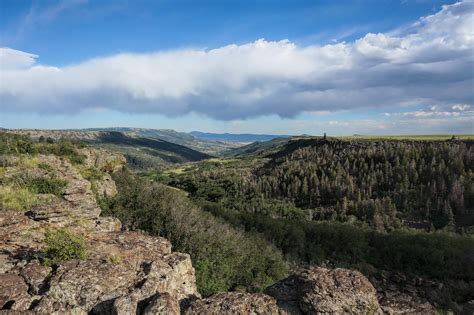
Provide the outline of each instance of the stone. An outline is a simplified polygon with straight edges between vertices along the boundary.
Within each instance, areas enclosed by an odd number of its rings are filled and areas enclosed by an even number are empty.
[[[12,310],[27,309],[30,305],[32,300],[28,292],[28,285],[24,282],[23,278],[17,275],[13,274],[0,274],[0,309],[7,309]]]
[[[109,311],[113,309],[120,314],[134,313],[139,302],[147,299],[159,292],[168,292],[182,299],[198,295],[194,275],[194,270],[184,270],[192,267],[189,256],[178,253],[172,253],[170,244],[167,240],[157,237],[151,237],[139,232],[120,232],[98,233],[89,239],[89,250],[90,254],[86,261],[69,261],[60,265],[49,281],[49,289],[42,297],[35,310],[46,313],[58,311],[72,306],[78,307],[86,312],[94,312]],[[179,267],[171,263],[180,260]],[[112,260],[112,256],[119,258]]]
[[[427,298],[431,296],[430,300],[441,300],[446,293],[442,289],[440,283],[419,277],[410,277],[399,272],[379,271],[370,276],[370,280],[377,289],[379,302],[382,309],[386,314],[437,314],[437,310]]]
[[[100,217],[95,220],[95,230],[101,232],[117,232],[121,231],[122,227],[122,225],[119,219],[111,217]]]
[[[32,294],[37,295],[41,294],[46,289],[48,276],[52,273],[52,268],[45,266],[41,265],[38,260],[33,260],[27,264],[20,270],[19,274],[24,280],[27,284],[29,288],[29,292]]]
[[[101,170],[110,172],[114,172],[122,169],[126,163],[126,159],[122,154],[108,150],[102,149],[92,149],[87,147],[79,150],[79,153],[86,156],[85,165],[89,167],[95,167]]]
[[[169,310],[176,309],[176,304],[183,300],[199,297],[194,271],[189,255],[172,252],[170,241],[160,237],[153,237],[138,231],[121,231],[121,223],[118,219],[107,217],[100,217],[100,209],[91,188],[91,183],[82,177],[77,169],[66,160],[52,155],[37,155],[38,161],[49,165],[57,178],[67,180],[67,184],[61,196],[52,196],[49,202],[38,205],[25,212],[3,209],[0,218],[0,272],[0,301],[3,308],[12,311],[33,311],[37,313],[56,314],[70,313],[77,314],[101,314],[115,311],[122,314],[135,313],[138,308],[142,311],[151,301],[150,312],[160,309],[167,300]],[[82,260],[72,260],[63,262],[54,268],[43,266],[38,259],[44,247],[44,232],[48,229],[56,229],[66,227],[73,232],[80,235],[85,239],[87,256]],[[116,167],[125,160],[115,153],[110,160],[102,151],[98,153],[93,149],[88,149],[90,161],[94,167]],[[114,194],[115,184],[107,173],[104,194]],[[169,295],[176,299],[176,303],[172,304]],[[159,292],[161,300],[156,297]]]
[[[99,180],[93,180],[92,183],[95,187],[96,191],[99,196],[100,197],[104,198],[105,197],[114,197],[117,193],[117,189],[115,183],[109,174],[104,174],[102,178]]]
[[[267,314],[287,314],[278,307],[274,298],[264,294],[255,294],[236,292],[225,292],[216,294],[204,299],[196,300],[190,304],[189,308],[185,312],[186,315],[202,314],[212,315],[231,314],[239,314],[243,315],[250,314],[260,315]]]
[[[151,298],[143,312],[143,315],[180,315],[180,306],[177,297],[169,293],[162,293],[155,295]]]
[[[292,314],[308,314],[323,313],[346,314],[350,313],[355,314],[364,313],[369,314],[380,313],[381,311],[376,294],[376,290],[365,276],[363,276],[360,272],[342,268],[330,269],[319,267],[310,267],[302,270],[268,288],[265,292],[276,299],[280,307]]]

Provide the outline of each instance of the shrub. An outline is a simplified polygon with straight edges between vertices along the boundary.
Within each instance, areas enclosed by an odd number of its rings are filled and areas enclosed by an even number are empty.
[[[56,230],[47,230],[45,233],[45,241],[46,245],[44,252],[43,264],[49,266],[57,265],[64,261],[75,259],[84,259],[86,256],[86,248],[85,241],[83,237],[72,232],[65,228],[63,228]]]
[[[38,168],[43,169],[49,172],[53,172],[53,167],[51,165],[44,163],[39,163],[38,166]]]
[[[18,154],[27,153],[31,154],[35,153],[35,148],[33,142],[28,137],[21,135],[17,135],[9,133],[4,132],[0,132],[0,154]]]
[[[36,152],[44,154],[52,154],[63,157],[67,157],[72,164],[83,164],[86,158],[86,156],[78,153],[77,148],[81,144],[73,143],[67,140],[61,140],[54,143],[46,142],[48,143],[36,143]]]
[[[20,157],[20,161],[19,165],[25,168],[30,169],[35,168],[39,166],[39,162],[37,158],[33,156],[27,155],[21,155]]]
[[[112,215],[118,217],[127,228],[144,230],[153,235],[158,235],[169,239],[176,250],[189,253],[196,270],[196,278],[199,291],[205,296],[218,292],[242,288],[251,292],[259,292],[269,285],[286,276],[288,268],[280,252],[273,246],[256,235],[247,235],[236,229],[222,222],[209,213],[203,211],[191,203],[182,192],[137,177],[127,172],[122,171],[114,174],[119,194],[108,202],[101,204],[103,210],[102,215]]]
[[[48,194],[61,195],[63,191],[63,188],[67,185],[67,181],[49,176],[39,177],[33,177],[26,174],[23,174],[16,176],[11,180],[20,187],[29,189],[32,193],[41,194]]]
[[[104,174],[103,172],[98,169],[94,167],[90,167],[88,168],[84,168],[80,169],[80,173],[84,179],[86,179],[90,181],[93,180],[100,180],[103,178]]]
[[[86,156],[81,154],[76,153],[68,156],[69,159],[72,164],[76,164],[76,165],[80,164],[84,164],[85,160],[86,160]]]

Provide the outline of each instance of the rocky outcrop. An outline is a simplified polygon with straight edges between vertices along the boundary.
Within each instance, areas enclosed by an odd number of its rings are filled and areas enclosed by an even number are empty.
[[[93,149],[86,147],[77,151],[82,155],[86,156],[85,165],[89,167],[95,167],[99,169],[111,172],[114,172],[123,168],[126,163],[125,157],[121,154],[113,151],[102,149]]]
[[[228,292],[224,293],[219,293],[208,298],[196,301],[192,303],[185,313],[186,315],[199,314],[219,315],[222,314],[253,314],[257,315],[270,314],[286,314],[286,312],[278,307],[275,299],[265,294],[254,294],[234,292]]]
[[[83,178],[78,170],[68,162],[52,155],[38,155],[38,162],[49,165],[46,175],[52,172],[55,178],[64,179],[67,183],[61,196],[50,196],[49,202],[33,207],[25,212],[3,209],[0,218],[0,309],[5,310],[30,311],[43,314],[65,313],[92,314],[116,313],[121,314],[130,314],[147,309],[148,314],[157,310],[175,309],[179,302],[200,297],[195,284],[194,270],[189,255],[172,252],[170,242],[160,237],[152,237],[140,232],[120,231],[121,224],[117,219],[99,217],[100,211],[91,188],[91,183]],[[44,246],[44,233],[46,229],[66,227],[85,238],[87,245],[87,257],[82,260],[72,260],[64,262],[54,268],[47,267],[40,264],[41,252]],[[111,160],[94,158],[94,168]],[[91,151],[89,156],[102,156]],[[28,172],[36,172],[34,168]]]
[[[32,297],[28,293],[28,287],[21,277],[19,275],[11,274],[0,274],[0,309],[22,309],[27,310],[29,306],[32,301]]]
[[[291,314],[309,314],[322,313],[345,314],[371,314],[380,313],[380,309],[375,289],[365,276],[359,272],[342,268],[330,269],[318,267],[315,267],[302,270],[272,286],[267,289],[266,293],[273,297],[277,300],[279,306]]]
[[[148,304],[142,313],[145,315],[180,315],[180,306],[175,296],[168,293],[163,293],[161,294],[157,294],[151,298]]]
[[[139,304],[156,295],[167,293],[175,297],[177,301],[199,296],[196,288],[194,272],[189,255],[172,252],[170,242],[162,238],[149,236],[140,232],[125,231],[113,232],[90,231],[86,236],[88,254],[86,260],[73,260],[62,263],[54,270],[38,263],[37,254],[42,245],[40,239],[24,243],[14,235],[7,239],[2,238],[1,249],[7,249],[9,260],[1,261],[4,273],[0,276],[0,281],[8,287],[0,287],[1,308],[20,310],[32,309],[41,313],[68,312],[77,311],[97,313],[110,312],[113,308],[120,310],[119,314],[128,314],[131,309],[136,310]],[[6,211],[11,226],[21,226],[25,231],[39,227],[34,220]],[[22,250],[30,254],[19,254]],[[15,245],[10,247],[5,241]],[[21,238],[21,233],[15,234]]]
[[[399,286],[392,290],[389,285],[395,281],[386,275],[370,280],[384,290],[377,292],[367,278],[357,271],[316,267],[304,269],[268,288],[265,293],[255,294],[239,292],[224,292],[202,299],[197,290],[194,270],[189,255],[172,251],[170,242],[163,238],[150,236],[138,231],[121,231],[121,221],[114,218],[101,217],[95,194],[112,195],[116,193],[115,184],[107,173],[99,180],[88,181],[81,174],[81,170],[64,159],[51,155],[37,155],[37,163],[50,165],[42,168],[34,167],[27,170],[31,176],[51,176],[68,182],[60,194],[44,196],[46,201],[23,212],[2,208],[0,219],[0,309],[43,314],[230,314],[316,314],[321,313],[344,314],[374,314],[384,312],[389,314],[408,313],[432,313],[435,309],[419,295],[407,294],[407,289]],[[48,228],[66,227],[86,240],[87,252],[85,259],[65,261],[54,267],[45,266],[40,263],[44,246],[44,233]],[[123,157],[100,150],[85,148],[80,151],[87,157],[82,170],[93,167],[109,173],[118,170],[124,162]],[[5,173],[9,176],[15,175],[15,169],[8,166]]]
[[[444,296],[449,293],[443,291],[443,285],[438,282],[417,277],[409,277],[400,273],[384,271],[380,271],[370,277],[370,281],[377,287],[377,293],[381,307],[386,314],[438,314],[436,308],[431,304],[429,300],[440,300],[440,294]]]

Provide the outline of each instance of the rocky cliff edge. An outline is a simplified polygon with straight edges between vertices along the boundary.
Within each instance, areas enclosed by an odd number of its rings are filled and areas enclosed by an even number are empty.
[[[359,313],[372,314],[383,313],[373,286],[360,272],[343,269],[330,269],[315,267],[302,270],[267,289],[265,293],[253,294],[238,292],[224,292],[202,299],[197,289],[194,271],[189,255],[172,251],[170,242],[163,238],[150,236],[138,231],[121,231],[121,223],[117,219],[99,216],[101,211],[96,200],[96,196],[117,194],[114,182],[106,172],[99,178],[85,180],[84,170],[59,157],[52,155],[39,155],[27,168],[18,168],[17,157],[11,157],[4,168],[2,176],[6,178],[23,173],[33,176],[53,176],[67,183],[59,195],[41,196],[40,201],[24,212],[2,206],[0,221],[0,308],[2,312],[42,314],[273,314]],[[87,246],[87,254],[84,259],[73,259],[50,267],[41,263],[45,231],[57,228],[66,228],[85,238]],[[86,156],[84,168],[92,168],[112,172],[122,167],[125,161],[121,156],[100,150],[84,148],[81,153]],[[432,313],[434,309],[427,307],[423,313]]]

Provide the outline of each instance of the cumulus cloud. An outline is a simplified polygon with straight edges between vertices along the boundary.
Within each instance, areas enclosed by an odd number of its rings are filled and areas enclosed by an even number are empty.
[[[3,72],[3,70],[9,70],[13,69],[26,68],[32,66],[36,62],[35,60],[38,56],[33,54],[27,53],[9,48],[0,48],[0,68]]]
[[[284,117],[292,117],[301,112],[331,111],[364,108],[393,108],[411,105],[439,106],[453,109],[456,105],[469,106],[473,105],[473,92],[474,0],[445,6],[436,14],[422,18],[407,29],[381,34],[369,34],[351,43],[344,42],[322,46],[299,46],[287,40],[277,41],[266,41],[262,39],[244,45],[230,45],[214,49],[187,49],[145,54],[122,54],[89,60],[79,64],[62,67],[55,67],[33,63],[37,56],[6,48],[1,49],[1,74],[0,95],[3,111],[71,113],[100,108],[139,113],[158,113],[175,116],[193,112],[221,120],[240,119],[275,114]]]

